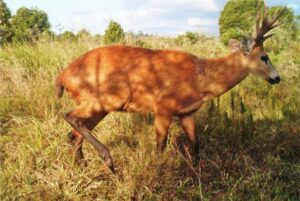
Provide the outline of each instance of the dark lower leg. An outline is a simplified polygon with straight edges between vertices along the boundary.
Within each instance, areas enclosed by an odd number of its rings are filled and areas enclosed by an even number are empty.
[[[184,116],[180,117],[180,122],[182,127],[186,134],[188,138],[190,143],[193,150],[195,159],[198,160],[200,156],[200,145],[199,140],[196,135],[195,129],[195,125],[193,119],[191,115],[187,115],[189,116]]]
[[[82,149],[83,137],[80,133],[75,130],[72,130],[72,131],[68,133],[68,138],[73,148],[74,156],[74,162],[76,163],[80,163],[84,158],[83,152]],[[84,121],[84,125],[86,126],[89,131],[92,131],[101,120],[102,119],[106,116],[106,113],[101,113],[99,114],[94,116]]]
[[[68,133],[68,137],[69,141],[71,144],[73,148],[74,158],[74,162],[76,163],[80,163],[84,158],[84,156],[82,150],[83,137],[75,130],[72,130],[72,131]]]
[[[162,152],[166,147],[167,144],[168,130],[171,120],[171,117],[168,115],[166,115],[156,114],[155,119],[155,126],[157,141],[157,150],[158,152]]]
[[[93,127],[91,121],[86,121],[88,120],[95,117],[93,117],[82,119],[77,117],[70,112],[64,116],[65,120],[77,131],[90,143],[95,147],[101,157],[112,171],[113,173],[114,171],[114,167],[112,158],[108,150],[105,146],[91,134],[87,127]],[[101,119],[103,118],[99,117],[97,118]],[[78,111],[75,112],[78,114]],[[100,121],[99,119],[98,123]]]

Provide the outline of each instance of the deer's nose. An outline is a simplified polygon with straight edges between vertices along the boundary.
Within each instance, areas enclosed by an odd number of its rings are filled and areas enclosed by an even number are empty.
[[[276,84],[280,83],[281,80],[279,76],[275,78],[275,82]]]
[[[276,84],[280,83],[281,80],[279,76],[278,76],[273,79],[271,78],[268,80],[270,84]]]

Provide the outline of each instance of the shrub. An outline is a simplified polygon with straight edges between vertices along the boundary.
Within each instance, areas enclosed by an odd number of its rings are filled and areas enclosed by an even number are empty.
[[[125,34],[121,26],[121,25],[114,21],[111,21],[108,26],[108,27],[105,32],[104,38],[104,43],[107,44],[119,43],[123,43],[125,38]]]
[[[76,35],[72,32],[70,31],[66,31],[58,35],[58,40],[65,41],[76,41],[77,39]]]
[[[12,33],[11,26],[9,20],[11,17],[11,13],[10,11],[3,0],[0,0],[0,44],[3,44],[7,42],[11,41]]]
[[[82,29],[77,33],[77,37],[80,38],[90,37],[91,35],[86,29]]]
[[[239,38],[249,32],[254,24],[257,11],[258,0],[230,0],[225,6],[222,12],[221,13],[219,20],[219,25],[221,40],[223,43],[227,44],[230,39],[233,38]]]
[[[48,20],[48,15],[44,12],[40,10],[34,9],[30,9],[23,7],[18,9],[16,15],[12,17],[12,22],[11,20],[13,31],[13,42],[33,41],[37,40],[42,33],[45,32],[50,31],[50,24]]]
[[[191,32],[187,32],[183,35],[178,35],[176,39],[175,40],[175,44],[180,46],[186,43],[189,44],[194,44],[199,41],[199,34],[197,33]]]
[[[227,44],[229,40],[233,38],[235,39],[239,39],[244,36],[249,35],[254,31],[254,27],[256,19],[257,12],[258,6],[258,0],[229,0],[220,15],[219,24],[221,40],[223,43]],[[284,44],[288,41],[290,41],[296,38],[297,26],[296,21],[296,17],[294,13],[291,9],[286,9],[285,13],[281,18],[283,25],[275,30],[274,32],[280,33],[280,37],[286,41],[284,42],[280,39],[281,43]],[[278,9],[282,9],[282,6],[276,6],[269,9],[269,15],[272,16]]]

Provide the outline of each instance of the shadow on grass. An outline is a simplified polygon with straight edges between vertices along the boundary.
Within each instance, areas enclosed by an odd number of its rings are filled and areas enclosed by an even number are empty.
[[[228,198],[228,196],[236,200],[296,200],[300,198],[300,171],[299,167],[300,161],[300,135],[298,126],[300,117],[298,113],[289,115],[288,119],[278,120],[274,121],[270,120],[263,120],[255,121],[246,117],[229,119],[222,114],[214,115],[207,119],[197,118],[197,128],[201,143],[201,161],[193,168],[198,174],[187,174],[194,180],[200,180],[203,193],[210,199]],[[189,165],[182,164],[180,173],[184,176],[187,172],[191,172]],[[186,143],[186,139],[182,139],[184,135],[177,136],[176,142],[181,143]],[[176,147],[184,147],[179,145]]]
[[[290,114],[288,118],[280,120],[260,120],[254,121],[251,116],[244,115],[233,118],[229,118],[225,115],[217,112],[209,117],[203,116],[199,113],[195,114],[196,121],[197,133],[200,138],[201,146],[201,159],[196,164],[192,162],[190,154],[186,145],[187,140],[182,130],[171,137],[172,147],[169,147],[163,156],[151,156],[150,161],[137,171],[135,178],[137,185],[135,188],[137,192],[133,197],[132,200],[147,199],[157,199],[156,195],[160,195],[159,199],[206,200],[232,199],[237,200],[297,200],[300,196],[300,171],[299,167],[300,161],[300,135],[298,126],[300,117],[298,114]],[[134,150],[139,150],[140,147],[138,139],[142,136],[124,136],[120,135],[113,138],[107,147],[117,147],[122,143]],[[132,120],[146,125],[151,125],[153,118],[143,118],[138,115]],[[141,197],[139,193],[145,186],[152,192]],[[141,161],[135,161],[135,163],[144,163]],[[151,171],[156,173],[150,174]],[[121,173],[119,176],[123,177]]]

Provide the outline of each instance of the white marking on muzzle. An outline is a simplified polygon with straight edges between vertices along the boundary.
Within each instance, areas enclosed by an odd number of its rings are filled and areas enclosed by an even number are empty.
[[[275,78],[279,77],[279,75],[277,71],[273,68],[269,76],[271,79],[275,79]]]

